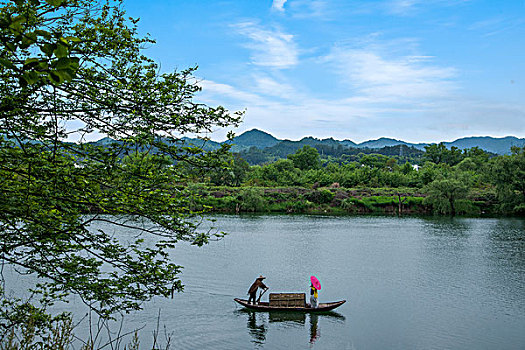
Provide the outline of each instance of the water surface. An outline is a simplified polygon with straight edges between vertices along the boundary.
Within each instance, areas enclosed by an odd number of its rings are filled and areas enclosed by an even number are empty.
[[[160,310],[160,323],[171,336],[172,348],[179,349],[420,349],[525,349],[525,219],[409,218],[385,217],[259,216],[216,216],[216,225],[230,234],[222,240],[201,248],[183,244],[177,246],[173,260],[185,267],[182,276],[186,291],[170,299],[156,299],[148,303],[144,311],[126,316],[126,327],[144,327],[141,333],[145,344],[149,342]],[[347,303],[328,315],[315,315],[250,312],[233,303],[233,297],[246,297],[247,288],[260,273],[268,277],[265,281],[271,292],[308,292],[309,276],[314,274],[321,280],[320,302],[346,299]],[[126,233],[115,227],[115,234],[125,237]]]

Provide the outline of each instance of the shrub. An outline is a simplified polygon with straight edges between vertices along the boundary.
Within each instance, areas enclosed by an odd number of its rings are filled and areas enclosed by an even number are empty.
[[[264,194],[262,190],[251,187],[247,187],[249,188],[242,189],[237,197],[238,206],[239,210],[244,211],[258,212],[263,210],[266,202],[265,198],[263,196]]]
[[[325,204],[330,203],[333,199],[335,195],[330,190],[326,189],[321,189],[323,190],[315,190],[307,194],[307,199],[317,204]]]
[[[423,197],[416,197],[410,196],[406,198],[405,204],[412,206],[423,205],[424,199]]]

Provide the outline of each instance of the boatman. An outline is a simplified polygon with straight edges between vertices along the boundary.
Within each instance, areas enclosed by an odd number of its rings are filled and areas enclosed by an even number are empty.
[[[251,286],[248,291],[249,296],[248,303],[250,303],[252,299],[253,300],[253,304],[256,304],[256,295],[258,288],[260,288],[266,290],[269,288],[263,283],[264,276],[260,275]]]

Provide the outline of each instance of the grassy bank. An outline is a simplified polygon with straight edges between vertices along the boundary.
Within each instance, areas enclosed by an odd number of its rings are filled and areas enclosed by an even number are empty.
[[[237,187],[192,185],[192,189],[199,194],[193,209],[201,209],[206,208],[212,212],[235,213],[251,212],[266,213],[297,213],[314,214],[318,213],[329,214],[367,214],[371,213],[384,214],[428,214],[446,212],[442,207],[447,206],[448,202],[440,203],[428,201],[428,195],[415,188],[355,188],[327,187],[315,188],[293,187]],[[496,209],[497,201],[493,191],[477,189],[468,194],[466,198],[454,202],[456,214],[474,216],[488,214],[497,214]]]

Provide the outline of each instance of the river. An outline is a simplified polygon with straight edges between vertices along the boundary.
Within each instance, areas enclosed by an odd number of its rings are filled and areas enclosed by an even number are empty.
[[[144,344],[150,342],[158,319],[163,340],[168,333],[173,349],[481,349],[525,349],[525,220],[506,218],[436,218],[356,216],[342,217],[318,216],[220,216],[214,216],[216,226],[230,234],[223,239],[200,248],[179,243],[172,258],[185,267],[181,277],[186,289],[171,299],[155,299],[145,305],[145,310],[125,316],[125,327],[144,327],[140,333]],[[246,291],[258,275],[263,273],[271,292],[308,292],[310,275],[316,275],[323,285],[318,297],[321,302],[346,299],[347,303],[327,315],[249,312],[233,302],[234,297],[247,298]],[[75,305],[69,305],[70,310],[75,311]]]

